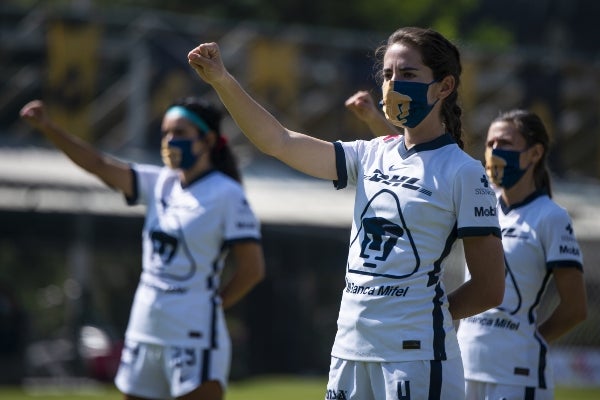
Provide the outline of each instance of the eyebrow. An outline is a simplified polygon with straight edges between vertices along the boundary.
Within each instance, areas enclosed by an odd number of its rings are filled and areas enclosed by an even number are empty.
[[[403,67],[398,70],[398,72],[416,71],[419,71],[419,68],[415,67]],[[394,69],[391,67],[385,67],[384,66],[383,71],[390,71]]]

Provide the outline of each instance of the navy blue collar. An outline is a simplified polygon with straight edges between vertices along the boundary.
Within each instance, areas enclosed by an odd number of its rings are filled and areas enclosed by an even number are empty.
[[[528,196],[522,201],[518,203],[509,206],[505,203],[504,199],[500,196],[499,200],[499,204],[503,213],[506,215],[512,210],[522,207],[532,202],[539,197],[543,196],[547,196],[547,191],[540,189],[535,191]]]
[[[192,185],[200,180],[218,170],[214,169],[216,168],[212,168],[208,170],[203,172],[197,176],[193,178],[186,184],[180,181],[182,188],[185,189],[189,188]]]
[[[400,142],[398,148],[399,153],[403,160],[412,155],[421,151],[428,151],[437,149],[450,144],[455,144],[455,141],[449,133],[446,133],[428,142],[418,144],[414,146],[409,150],[407,149],[404,141],[404,137],[402,137]]]

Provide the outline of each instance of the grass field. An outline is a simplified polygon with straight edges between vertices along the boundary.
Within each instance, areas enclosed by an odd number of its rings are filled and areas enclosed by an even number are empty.
[[[226,396],[226,400],[298,400],[323,399],[326,382],[326,378],[310,378],[287,376],[265,376],[232,383]],[[25,389],[18,387],[0,387],[0,399],[5,400],[41,399],[80,400],[92,400],[96,399],[111,400],[120,400],[122,397],[112,385],[82,385],[73,387],[69,390],[47,387],[36,385]],[[555,400],[600,400],[600,387],[597,388],[557,388]]]

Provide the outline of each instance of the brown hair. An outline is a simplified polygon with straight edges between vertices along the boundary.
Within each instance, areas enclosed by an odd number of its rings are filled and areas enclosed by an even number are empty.
[[[551,185],[551,181],[547,165],[547,161],[549,150],[551,143],[550,137],[541,118],[536,114],[527,110],[515,109],[500,114],[490,123],[501,122],[505,122],[512,123],[525,140],[528,148],[538,143],[542,145],[544,150],[543,154],[539,162],[535,165],[533,173],[536,189],[545,191],[552,198]]]
[[[449,96],[443,100],[441,112],[444,125],[461,149],[465,147],[461,138],[462,132],[462,108],[457,104],[458,96],[458,88],[462,71],[459,49],[442,35],[434,30],[415,27],[405,27],[397,30],[389,36],[387,43],[376,49],[375,54],[377,61],[377,79],[382,82],[382,72],[383,58],[389,47],[394,44],[401,43],[414,48],[420,52],[423,63],[432,70],[434,79],[440,80],[449,75],[454,77],[455,83],[454,91]]]
[[[195,97],[186,97],[176,101],[170,106],[182,106],[200,117],[217,136],[217,140],[211,151],[211,161],[214,167],[229,176],[233,179],[241,183],[241,176],[236,159],[220,129],[223,116],[222,112],[209,102],[203,99]],[[204,132],[198,132],[202,135]]]

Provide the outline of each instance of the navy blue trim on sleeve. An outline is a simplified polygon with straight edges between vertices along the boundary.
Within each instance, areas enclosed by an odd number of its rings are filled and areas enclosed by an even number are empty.
[[[139,198],[138,187],[138,178],[137,173],[134,168],[130,165],[130,169],[132,176],[132,195],[130,196],[125,196],[126,204],[132,206],[137,205],[137,204]]]
[[[336,167],[338,179],[333,181],[334,187],[339,190],[343,189],[347,186],[348,182],[347,172],[346,167],[345,153],[342,146],[341,142],[333,142],[334,146],[336,162]]]
[[[583,266],[580,262],[573,260],[558,260],[554,261],[548,262],[546,264],[548,270],[551,270],[561,268],[575,268],[581,271],[583,271]]]
[[[250,243],[254,242],[260,244],[261,244],[261,238],[255,237],[242,237],[233,239],[225,240],[223,244],[222,248],[227,248],[233,245],[233,244],[242,243]]]
[[[492,227],[464,227],[458,229],[458,237],[461,238],[473,236],[486,236],[491,234],[496,237],[501,238],[501,233],[500,228]]]

